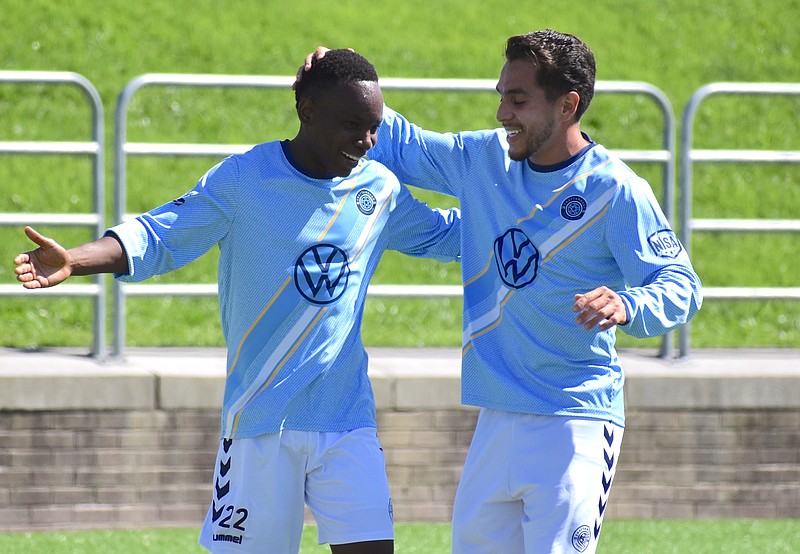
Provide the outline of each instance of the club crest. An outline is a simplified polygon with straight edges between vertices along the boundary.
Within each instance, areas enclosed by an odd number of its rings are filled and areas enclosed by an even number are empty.
[[[377,203],[376,198],[372,192],[367,189],[362,189],[355,195],[355,203],[360,212],[366,215],[370,215],[374,212]]]
[[[575,195],[567,198],[562,202],[560,209],[560,213],[563,218],[572,221],[582,218],[586,211],[587,205],[585,199],[580,196]]]

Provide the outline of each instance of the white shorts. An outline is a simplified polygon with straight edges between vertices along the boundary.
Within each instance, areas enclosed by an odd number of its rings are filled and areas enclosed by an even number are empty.
[[[393,539],[392,508],[384,456],[374,428],[363,428],[350,431],[325,433],[288,430],[247,439],[221,440],[214,475],[213,499],[200,534],[200,544],[213,553],[259,554],[272,553],[298,553],[304,522],[304,503],[308,505],[317,523],[319,544],[334,544]]]
[[[595,552],[623,437],[623,428],[606,421],[579,418],[532,415],[482,409],[456,495],[453,518],[453,554],[563,554],[591,554]]]

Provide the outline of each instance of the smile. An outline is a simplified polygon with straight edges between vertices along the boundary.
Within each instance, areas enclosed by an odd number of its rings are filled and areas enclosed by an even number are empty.
[[[342,152],[342,154],[350,160],[354,162],[358,162],[360,159],[359,157],[355,156],[352,155],[345,152]]]

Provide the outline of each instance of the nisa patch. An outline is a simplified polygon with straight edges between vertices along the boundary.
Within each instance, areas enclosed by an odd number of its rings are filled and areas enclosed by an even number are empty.
[[[587,209],[587,203],[583,197],[575,195],[567,198],[562,202],[560,209],[561,216],[566,219],[572,221],[582,218]]]
[[[372,192],[367,189],[362,189],[355,195],[355,203],[360,212],[366,215],[371,215],[374,211],[377,203],[376,198]]]
[[[682,250],[681,244],[671,229],[663,229],[647,237],[648,242],[655,255],[664,258],[674,258],[678,256]]]

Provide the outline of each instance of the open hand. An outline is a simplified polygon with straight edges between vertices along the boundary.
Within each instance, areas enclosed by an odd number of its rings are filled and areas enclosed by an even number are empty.
[[[24,230],[29,239],[38,245],[37,249],[17,255],[14,259],[16,279],[27,289],[45,288],[54,286],[66,280],[72,274],[70,259],[66,249],[52,239],[43,236],[28,225]]]

